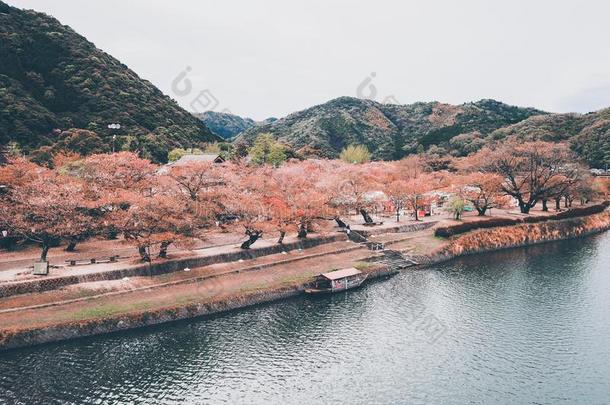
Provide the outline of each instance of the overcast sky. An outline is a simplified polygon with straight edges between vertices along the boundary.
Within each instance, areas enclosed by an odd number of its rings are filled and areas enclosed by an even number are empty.
[[[521,0],[491,1],[487,0],[353,1],[299,1],[105,0],[89,1],[67,0],[7,0],[11,5],[46,12],[68,25],[171,96],[188,110],[226,110],[256,119],[281,116],[344,95],[410,103],[417,101],[436,101],[456,103],[492,98],[513,104],[558,112],[573,111],[585,112],[610,106],[610,5],[609,1]],[[185,79],[172,86],[173,80],[188,68]]]

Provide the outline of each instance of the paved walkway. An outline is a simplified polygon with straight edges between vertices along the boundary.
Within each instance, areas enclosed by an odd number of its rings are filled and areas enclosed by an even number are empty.
[[[124,259],[136,259],[139,257],[135,247],[129,245],[125,242],[121,240],[94,240],[78,244],[75,252],[66,252],[63,246],[50,249],[48,259],[52,265],[66,265],[65,261],[70,259],[83,260],[88,260],[92,258],[105,257],[113,255],[117,255]],[[16,251],[0,251],[0,272],[11,269],[17,269],[26,270],[34,261],[38,260],[40,253],[40,249],[35,246],[31,246],[25,249]],[[195,250],[224,246],[238,245],[248,237],[237,234],[225,234],[221,233],[209,235],[208,239],[204,241],[198,240],[188,250],[172,244],[168,250],[169,255],[178,254]]]

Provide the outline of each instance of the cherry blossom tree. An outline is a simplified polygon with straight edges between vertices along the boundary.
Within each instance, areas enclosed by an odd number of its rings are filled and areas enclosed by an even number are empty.
[[[204,234],[217,225],[223,227],[223,215],[230,214],[227,204],[236,192],[234,185],[237,181],[235,165],[228,163],[221,165],[210,162],[193,162],[182,166],[171,167],[167,174],[170,184],[167,185],[181,202],[194,225],[200,238],[204,238]]]
[[[423,206],[432,202],[432,197],[426,194],[435,189],[435,180],[432,176],[424,174],[417,177],[406,180],[405,185],[405,204],[406,208],[412,210],[414,214],[414,218],[417,222],[419,219],[419,214],[418,212]]]
[[[0,168],[0,182],[4,184],[6,188],[0,195],[0,227],[12,234],[34,243],[38,243],[41,247],[40,262],[46,262],[49,248],[60,241],[89,236],[97,224],[95,218],[89,214],[89,205],[84,193],[85,187],[83,182],[70,176],[60,174],[53,170],[41,167],[22,159],[16,159],[9,164]]]
[[[501,187],[504,192],[516,199],[522,213],[527,213],[540,201],[546,198],[562,183],[564,178],[570,178],[574,169],[572,165],[576,160],[566,145],[543,142],[536,142],[520,143],[508,142],[494,149],[484,148],[470,159],[484,172],[494,172],[503,177]]]
[[[174,196],[164,192],[154,192],[149,195],[142,196],[136,201],[132,201],[127,208],[115,211],[109,214],[116,227],[124,236],[127,242],[137,247],[141,260],[147,262],[151,261],[151,248],[159,247],[159,257],[166,257],[168,245],[181,240],[186,241],[193,236],[193,224],[184,205],[180,205],[181,201]]]
[[[484,216],[489,209],[496,207],[502,207],[508,204],[508,200],[502,188],[502,177],[495,173],[470,172],[461,176],[454,176],[453,178],[458,190],[458,194],[465,200],[471,203],[476,210],[479,216]]]
[[[256,241],[262,237],[265,225],[269,216],[268,210],[264,203],[266,186],[264,172],[268,168],[260,167],[255,167],[242,164],[235,168],[236,177],[233,182],[227,185],[227,192],[224,197],[226,201],[227,210],[239,218],[238,224],[244,227],[244,232],[248,239],[241,244],[241,249],[249,249]]]
[[[361,214],[366,224],[374,222],[367,211],[376,203],[376,198],[374,192],[380,191],[381,187],[380,181],[383,175],[384,165],[380,163],[369,163],[356,165],[350,164],[344,164],[338,168],[335,179],[336,199],[337,205],[344,207],[347,212],[354,211]]]
[[[185,199],[174,179],[158,172],[159,168],[148,160],[142,159],[133,153],[122,152],[114,154],[104,154],[88,156],[74,171],[75,175],[87,182],[87,193],[103,217],[103,226],[110,231],[122,234],[125,240],[136,247],[140,256],[143,261],[151,261],[150,249],[154,247],[159,249],[159,257],[166,257],[169,245],[177,240],[187,241],[193,237],[196,223],[194,216],[195,208],[191,205],[185,203]]]
[[[314,230],[314,225],[320,225],[327,219],[328,197],[325,184],[319,180],[325,174],[322,166],[314,162],[304,162],[300,163],[287,165],[277,172],[279,180],[285,190],[285,200],[291,212],[291,216],[295,219],[298,226],[298,238],[306,238],[308,233]]]
[[[398,211],[397,205],[404,209],[412,211],[415,221],[419,220],[419,209],[432,201],[432,197],[428,193],[432,191],[436,188],[442,187],[446,176],[444,172],[428,173],[424,171],[424,161],[418,156],[411,156],[389,166],[390,174],[386,176],[384,191],[392,201],[394,206]],[[397,222],[399,219],[399,213],[397,212]]]
[[[383,190],[386,195],[391,202],[395,212],[396,218],[396,222],[400,222],[400,212],[407,207],[407,203],[410,196],[409,193],[409,186],[408,181],[399,179],[391,179],[384,185]]]

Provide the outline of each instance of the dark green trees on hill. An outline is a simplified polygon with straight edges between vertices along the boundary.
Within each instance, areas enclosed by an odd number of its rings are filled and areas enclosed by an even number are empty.
[[[457,106],[435,102],[425,103],[416,103],[408,105],[386,104],[350,97],[340,97],[329,102],[296,112],[276,121],[248,128],[236,139],[251,144],[259,133],[270,133],[283,142],[290,144],[298,150],[305,147],[319,151],[320,156],[336,158],[343,149],[353,144],[364,145],[370,150],[374,159],[395,159],[439,145],[449,148],[451,139],[460,135],[476,131],[485,135],[498,128],[519,122],[531,116],[545,113],[537,109],[516,107],[492,100],[482,100],[475,103],[468,103]]]
[[[112,135],[117,135],[120,143],[134,143],[145,156],[161,162],[172,148],[197,146],[199,143],[220,140],[196,118],[183,109],[149,82],[143,79],[113,57],[96,48],[94,44],[48,15],[12,7],[0,1],[0,145],[16,140],[24,152],[30,153],[42,146],[57,147],[57,135],[70,128],[80,128],[95,131],[102,143],[94,148],[112,148]],[[111,123],[121,123],[121,129],[114,134],[106,126]]]
[[[231,138],[243,131],[257,124],[255,121],[249,118],[245,118],[232,114],[224,112],[207,111],[200,114],[195,113],[194,115],[202,121],[211,131],[225,139]]]
[[[610,164],[610,109],[587,114],[551,114],[532,108],[522,108],[487,99],[459,105],[453,105],[435,102],[404,105],[379,103],[350,97],[340,97],[329,102],[296,112],[276,121],[250,127],[237,136],[236,141],[251,145],[260,133],[269,133],[281,142],[293,146],[297,152],[307,150],[308,154],[333,158],[338,157],[341,151],[350,145],[364,145],[371,153],[373,159],[398,159],[409,154],[424,153],[439,155],[467,156],[488,145],[514,139],[526,141],[538,140],[554,142],[567,142],[590,166],[602,168]]]

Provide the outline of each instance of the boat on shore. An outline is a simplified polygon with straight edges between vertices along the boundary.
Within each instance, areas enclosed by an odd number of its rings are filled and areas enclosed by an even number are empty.
[[[324,294],[337,292],[359,287],[367,278],[368,275],[355,268],[351,267],[320,274],[320,275],[316,277],[313,287],[304,289],[307,294]]]

